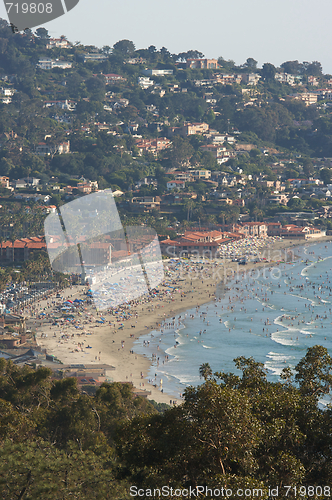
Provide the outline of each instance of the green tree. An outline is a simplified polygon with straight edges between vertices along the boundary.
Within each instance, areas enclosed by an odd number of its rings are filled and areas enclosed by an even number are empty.
[[[250,71],[255,71],[257,68],[257,61],[255,59],[251,58],[247,58],[245,63],[243,64],[243,68],[244,68]]]
[[[318,61],[314,61],[310,63],[308,62],[303,62],[303,65],[305,73],[308,75],[314,76],[318,76],[322,75],[322,66],[320,62]]]
[[[280,67],[283,68],[285,73],[297,75],[297,74],[301,74],[303,71],[303,65],[297,60],[293,61],[287,61],[283,63],[282,63]]]
[[[178,136],[174,136],[172,140],[172,148],[169,153],[169,157],[174,167],[179,167],[187,164],[191,157],[194,153],[194,150],[189,141],[185,138]]]
[[[212,370],[209,364],[210,363],[204,363],[200,366],[199,370],[199,374],[201,378],[205,378],[203,379],[205,380],[209,379],[212,375]]]
[[[195,388],[191,387],[186,390],[185,394],[184,411],[186,416],[190,421],[193,428],[192,432],[198,448],[202,447],[202,452],[209,455],[209,461],[215,473],[235,473],[235,467],[240,475],[248,475],[255,470],[254,450],[259,441],[260,425],[251,412],[249,398],[235,390],[220,386],[212,381]],[[243,440],[246,435],[247,437],[245,446]]]
[[[331,183],[332,176],[332,172],[330,169],[322,168],[319,173],[321,180],[323,180],[324,183],[327,184]]]
[[[101,456],[88,451],[82,452],[77,444],[69,443],[66,451],[56,449],[52,443],[39,439],[35,441],[29,440],[23,443],[14,444],[8,440],[3,444],[0,462],[0,488],[4,498],[59,500],[61,498],[71,498],[75,500],[121,500],[127,497],[127,488],[115,480],[115,473],[112,469],[112,457],[107,455]]]
[[[302,162],[303,166],[303,171],[304,175],[308,178],[314,173],[314,167],[311,158],[303,158]]]
[[[303,208],[304,204],[303,199],[302,201],[300,197],[294,196],[288,201],[287,205],[289,208],[297,210]]]
[[[301,393],[305,395],[311,395],[317,397],[330,392],[332,381],[332,359],[328,353],[327,348],[318,345],[312,346],[314,347],[309,348],[305,356],[295,367],[296,372],[295,379],[299,384]]]
[[[270,63],[264,63],[262,68],[261,73],[262,76],[265,81],[274,81],[274,78],[276,73],[276,69],[274,65]]]
[[[123,39],[115,43],[113,47],[113,54],[118,54],[124,57],[129,57],[133,55],[135,51],[135,46],[133,42],[127,39]]]
[[[37,37],[42,39],[45,40],[50,38],[48,31],[48,30],[42,27],[37,29],[36,30],[35,34],[36,32]]]

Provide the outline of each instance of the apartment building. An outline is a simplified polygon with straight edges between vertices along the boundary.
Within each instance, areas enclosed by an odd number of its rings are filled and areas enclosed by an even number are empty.
[[[62,38],[50,38],[46,46],[46,49],[51,49],[55,48],[66,49],[70,47],[70,43],[66,39]]]
[[[268,229],[266,224],[262,222],[246,222],[248,223],[239,224],[237,227],[237,231],[242,234],[246,237],[266,237],[267,235],[267,229]]]
[[[49,145],[45,143],[42,142],[37,145],[35,149],[35,153],[38,155],[42,155],[63,154],[68,154],[70,151],[70,141],[64,141],[64,142],[54,145]]]
[[[186,256],[193,255],[211,258],[218,256],[221,245],[230,241],[230,240],[222,231],[185,231],[185,234],[175,240],[167,239],[160,242],[161,252],[169,257],[174,256]]]
[[[203,122],[201,123],[196,122],[194,123],[185,123],[181,129],[181,135],[187,136],[190,135],[200,134],[201,135],[209,131],[209,126],[208,124]]]
[[[178,189],[184,189],[185,187],[185,181],[179,180],[171,180],[173,181],[168,181],[166,185],[167,189],[167,190]]]
[[[217,59],[209,59],[203,58],[201,59],[187,59],[186,63],[186,67],[192,69],[218,69],[219,65]]]
[[[136,139],[135,143],[140,155],[148,153],[152,153],[153,155],[157,156],[160,151],[167,149],[171,147],[172,143],[168,138],[164,137],[149,139]]]
[[[146,75],[147,76],[164,76],[173,75],[173,70],[171,69],[144,69],[146,70],[142,70],[142,74]]]
[[[306,105],[307,106],[317,103],[318,97],[317,93],[311,92],[304,92],[302,93],[290,94],[288,97],[295,100],[299,100],[303,101]]]
[[[92,62],[99,62],[103,61],[107,59],[107,56],[103,54],[99,53],[88,53],[81,56],[83,60],[84,63],[91,61]]]
[[[68,69],[72,68],[72,62],[49,59],[50,58],[41,58],[37,64],[36,67],[43,70],[51,70],[54,68]]]

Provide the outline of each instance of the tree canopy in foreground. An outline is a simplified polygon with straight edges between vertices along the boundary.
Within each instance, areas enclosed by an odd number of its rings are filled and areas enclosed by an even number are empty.
[[[0,436],[1,444],[0,473],[0,492],[5,499],[116,499],[129,499],[131,484],[144,493],[139,498],[150,498],[154,490],[165,486],[183,491],[177,498],[186,498],[186,489],[204,485],[212,489],[228,488],[233,493],[227,497],[237,499],[236,490],[255,491],[248,498],[253,498],[259,493],[260,498],[269,498],[268,486],[278,487],[280,498],[286,498],[286,485],[302,486],[301,498],[329,498],[326,488],[321,495],[319,486],[329,485],[332,479],[332,414],[329,404],[323,410],[318,399],[329,395],[332,379],[332,360],[324,346],[313,346],[297,365],[293,373],[288,367],[283,370],[280,383],[268,382],[263,364],[251,358],[240,357],[233,360],[243,375],[212,371],[207,363],[202,364],[199,371],[205,382],[196,387],[190,386],[185,390],[183,404],[160,413],[157,406],[142,398],[134,398],[130,384],[104,383],[93,396],[79,391],[74,378],[52,379],[50,370],[46,368],[17,367],[10,361],[0,360]],[[287,496],[294,497],[294,489]]]

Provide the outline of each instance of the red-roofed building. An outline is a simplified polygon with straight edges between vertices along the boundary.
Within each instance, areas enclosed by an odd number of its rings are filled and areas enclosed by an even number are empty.
[[[318,238],[326,236],[326,231],[310,226],[305,226],[303,227],[292,224],[287,224],[281,228],[280,235],[285,238],[290,238],[311,239]]]
[[[317,238],[321,237],[326,236],[326,231],[316,228],[312,226],[298,226],[294,224],[287,224],[283,226],[279,223],[267,223],[269,236],[281,236],[285,238],[295,238],[306,239]]]
[[[166,185],[167,186],[167,190],[178,189],[184,189],[185,187],[185,181],[179,180],[171,180],[173,181],[168,181]]]
[[[45,241],[43,237],[33,237],[27,238],[18,239],[13,242],[9,241],[2,242],[0,249],[0,261],[3,262],[3,261],[20,262],[28,260],[33,252],[39,252],[46,249],[46,245]]]
[[[159,137],[161,138],[147,139],[137,139],[135,144],[139,151],[140,155],[148,153],[152,153],[153,155],[157,156],[160,151],[167,149],[171,147],[172,143],[170,140],[165,137]]]
[[[160,242],[161,252],[169,257],[180,256],[201,256],[210,258],[214,258],[218,256],[221,245],[225,244],[231,241],[233,238],[229,237],[229,233],[224,233],[221,231],[212,230],[214,231],[185,231],[184,235],[174,240],[167,239]]]

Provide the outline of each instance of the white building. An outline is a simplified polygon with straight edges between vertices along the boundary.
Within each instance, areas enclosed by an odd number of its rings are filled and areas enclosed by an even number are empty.
[[[151,81],[149,77],[138,77],[138,84],[142,89],[146,89],[154,85],[154,81],[152,79]]]
[[[247,73],[242,75],[242,83],[243,83],[247,85],[257,85],[258,81],[262,78],[261,77],[259,74],[255,73]]]
[[[160,76],[173,75],[173,70],[171,69],[144,69],[146,70],[142,70],[142,74],[146,75],[147,76]]]
[[[211,171],[209,170],[203,169],[201,170],[195,170],[187,171],[186,173],[191,175],[194,179],[195,180],[199,180],[203,179],[207,180],[211,178]]]
[[[103,54],[99,53],[87,53],[82,56],[83,60],[84,63],[90,61],[98,62],[99,61],[103,61],[107,59],[107,56]]]
[[[58,48],[65,49],[69,48],[70,46],[69,42],[65,39],[61,38],[57,39],[53,38],[50,38],[46,46],[46,49]]]
[[[38,155],[45,155],[62,154],[66,154],[70,153],[70,141],[66,141],[55,145],[49,145],[45,143],[42,142],[37,145],[35,149],[35,153]]]
[[[43,107],[48,108],[55,106],[65,110],[72,111],[74,111],[76,107],[77,103],[73,101],[69,100],[60,100],[56,101],[50,100],[52,101],[45,101]]]
[[[184,189],[185,187],[185,182],[181,180],[172,180],[167,182],[167,190],[178,189]]]
[[[72,63],[67,61],[54,60],[48,58],[44,58],[40,59],[36,67],[45,70],[51,70],[54,68],[68,69],[72,68]]]
[[[297,85],[296,78],[294,75],[286,73],[276,73],[275,76],[275,80],[279,81],[278,82],[286,84],[286,83],[292,86],[294,86],[296,83]]]
[[[17,90],[10,88],[1,88],[0,91],[1,96],[12,96],[15,92]]]
[[[4,104],[8,104],[12,102],[12,97],[13,95],[16,91],[16,89],[8,88],[1,88],[0,91],[0,101]]]

